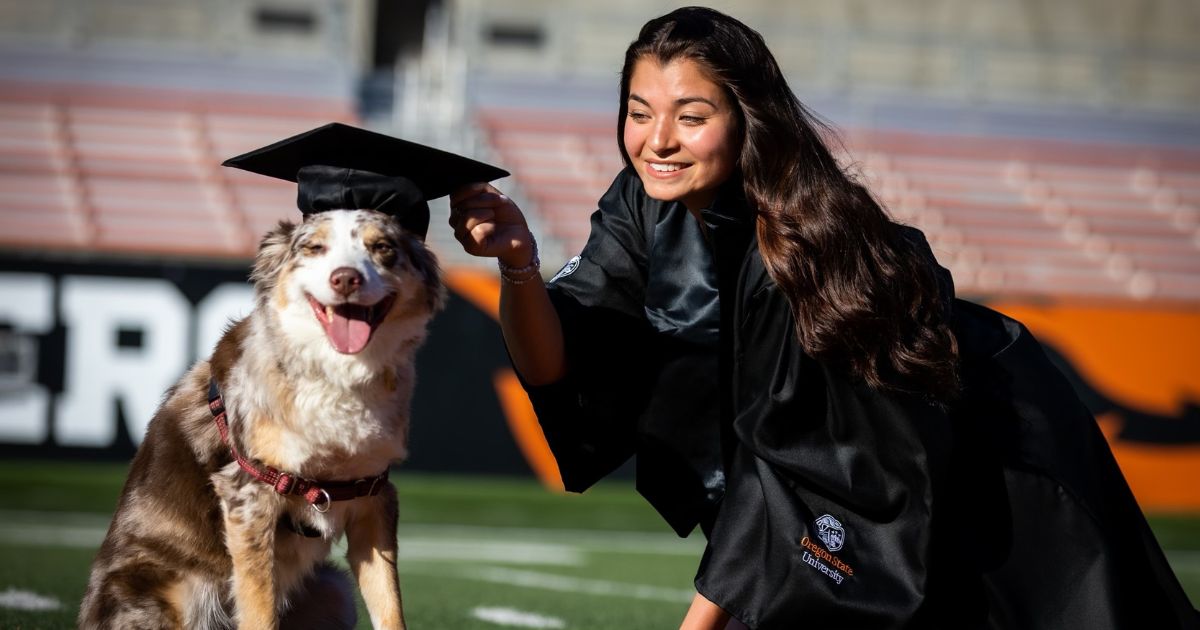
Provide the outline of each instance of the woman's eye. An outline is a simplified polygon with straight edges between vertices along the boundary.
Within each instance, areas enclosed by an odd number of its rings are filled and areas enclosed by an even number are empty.
[[[650,116],[644,113],[640,112],[630,112],[628,117],[636,122],[643,122],[649,120]]]
[[[698,125],[703,124],[707,120],[703,117],[695,116],[681,116],[680,119],[681,122],[686,125]]]

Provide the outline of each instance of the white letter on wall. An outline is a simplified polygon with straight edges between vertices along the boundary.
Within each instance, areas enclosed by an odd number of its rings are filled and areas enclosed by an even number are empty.
[[[29,335],[45,334],[54,325],[53,303],[53,280],[47,275],[22,273],[0,273],[0,322],[13,324],[16,342],[20,343]],[[13,383],[10,391],[0,385],[0,442],[37,444],[45,440],[48,427],[47,411],[49,398],[45,388],[36,382],[37,354],[28,358],[31,363],[21,367],[34,369],[26,382]]]
[[[113,400],[121,399],[128,432],[135,444],[140,443],[150,420],[165,392],[186,370],[190,306],[173,284],[165,280],[72,276],[63,278],[61,286],[61,315],[67,330],[66,366],[63,393],[56,411],[56,437],[59,445],[109,447],[115,438],[116,419]],[[121,330],[141,331],[141,347],[119,347],[118,337]]]

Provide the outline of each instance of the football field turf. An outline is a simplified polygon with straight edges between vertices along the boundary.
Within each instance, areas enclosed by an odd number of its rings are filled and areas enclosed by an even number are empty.
[[[676,537],[626,482],[605,483],[581,496],[548,492],[531,479],[443,476],[407,473],[400,469],[391,475],[400,493],[401,511],[399,568],[408,623],[415,629],[465,630],[514,628],[649,629],[677,627],[692,594],[691,580],[704,543],[698,532],[685,541]],[[93,556],[105,532],[125,474],[125,464],[0,462],[0,629],[71,628]],[[1200,516],[1152,517],[1151,524],[1194,602],[1200,594]],[[360,610],[359,628],[371,627],[364,611]]]

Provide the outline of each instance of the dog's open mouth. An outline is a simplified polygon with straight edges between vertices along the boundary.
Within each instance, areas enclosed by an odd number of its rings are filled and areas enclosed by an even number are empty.
[[[345,354],[356,354],[365,348],[377,328],[389,311],[395,299],[395,294],[391,294],[375,304],[369,306],[345,303],[334,305],[322,304],[310,295],[307,297],[316,317],[323,327],[328,339],[336,351]]]

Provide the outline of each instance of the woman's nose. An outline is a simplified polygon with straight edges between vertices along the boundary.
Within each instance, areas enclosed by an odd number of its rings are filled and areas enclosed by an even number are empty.
[[[677,148],[672,127],[670,121],[661,119],[656,121],[649,140],[649,145],[652,151],[661,156],[673,153]]]

